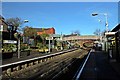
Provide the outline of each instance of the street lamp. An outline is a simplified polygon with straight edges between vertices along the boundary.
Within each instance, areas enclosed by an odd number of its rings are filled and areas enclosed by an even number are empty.
[[[18,58],[20,58],[20,33],[19,32],[17,37],[18,39]],[[29,21],[27,20],[22,21],[25,23],[26,23]]]
[[[106,19],[105,24],[106,28],[106,32],[108,32],[108,18],[107,13],[98,13],[100,14],[97,13],[92,13],[92,16],[97,16],[97,15],[101,14],[105,16],[105,21]]]
[[[103,15],[105,16],[105,20],[106,32],[108,32],[108,17],[107,13],[99,13],[99,14],[97,13],[92,13],[92,16],[96,16],[100,14]],[[106,38],[106,34],[105,37],[105,41],[104,39],[105,43],[104,41],[105,45],[105,49],[107,52],[107,44],[106,40],[107,42]]]
[[[99,14],[95,13],[92,13],[92,16],[97,16]]]

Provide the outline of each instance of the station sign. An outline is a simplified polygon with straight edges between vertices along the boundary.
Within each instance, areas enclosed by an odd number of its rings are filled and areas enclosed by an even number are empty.
[[[116,32],[106,32],[105,35],[107,36],[111,35],[115,35]]]
[[[53,40],[53,37],[46,37],[46,40]]]
[[[11,43],[16,44],[18,42],[14,40],[3,40],[3,43]]]

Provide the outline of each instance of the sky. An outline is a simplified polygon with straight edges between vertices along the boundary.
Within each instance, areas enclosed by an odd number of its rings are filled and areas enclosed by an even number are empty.
[[[7,2],[118,2],[120,0],[2,0],[0,1]]]
[[[81,35],[93,35],[93,32],[97,29],[101,29],[99,30],[103,31],[106,29],[105,26],[105,18],[104,13],[107,13],[108,17],[108,22],[109,26],[108,27],[111,31],[118,23],[118,2],[2,2],[2,15],[5,19],[13,17],[18,17],[22,19],[23,20],[29,20],[29,22],[24,24],[23,26],[30,26],[38,28],[45,28],[54,27],[56,31],[56,34],[70,34],[75,31],[77,30],[79,31]],[[98,13],[99,15],[93,17],[93,16],[90,15],[93,13]]]

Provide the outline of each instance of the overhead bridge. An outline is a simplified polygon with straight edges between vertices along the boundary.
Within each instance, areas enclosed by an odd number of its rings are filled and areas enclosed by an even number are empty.
[[[64,42],[65,41],[69,41],[70,42],[79,44],[81,47],[84,47],[84,43],[88,42],[92,42],[92,43],[97,40],[100,40],[100,37],[99,36],[91,35],[86,35],[80,36],[74,35],[76,36],[72,35],[74,36],[70,35],[72,36],[67,36],[63,37]]]

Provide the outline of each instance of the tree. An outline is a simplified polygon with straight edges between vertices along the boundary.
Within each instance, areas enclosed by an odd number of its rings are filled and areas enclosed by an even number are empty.
[[[23,33],[24,37],[28,37],[28,39],[31,38],[33,38],[35,43],[35,47],[37,43],[36,36],[37,38],[37,33],[36,29],[35,29],[31,27],[27,26],[23,29],[24,31],[24,35]]]
[[[22,29],[20,28],[23,23],[23,22],[20,18],[16,17],[17,18],[10,18],[6,19],[6,23],[7,21],[8,25],[12,25],[15,32],[17,29],[19,31]]]
[[[37,36],[37,32],[36,29],[32,28],[33,27],[26,26],[24,29],[24,36],[27,37],[32,37],[30,38],[35,37]]]
[[[44,33],[40,35],[43,43],[45,46],[46,41],[46,37],[49,37],[49,35],[45,33]]]
[[[95,35],[100,36],[101,32],[100,29],[96,29],[94,33]]]
[[[75,30],[74,32],[73,30],[71,34],[75,34],[80,35],[80,31],[79,30]]]
[[[37,47],[41,48],[46,47],[47,47],[46,44],[46,37],[50,36],[49,35],[45,33],[44,33],[40,35],[37,35],[36,39],[37,45]]]
[[[80,31],[78,30],[74,31],[75,34],[80,35]]]

